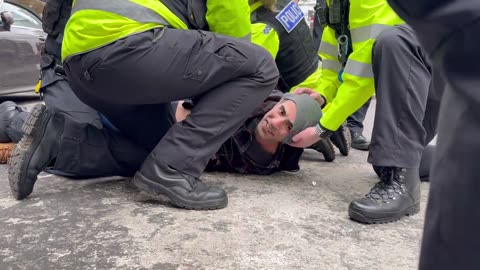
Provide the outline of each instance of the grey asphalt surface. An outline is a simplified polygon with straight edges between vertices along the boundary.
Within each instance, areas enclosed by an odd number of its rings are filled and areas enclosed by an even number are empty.
[[[15,201],[9,191],[6,166],[0,166],[0,269],[283,269],[400,270],[417,268],[425,207],[429,184],[422,182],[422,201],[420,213],[393,223],[378,225],[364,225],[348,220],[347,207],[352,199],[363,196],[378,179],[366,161],[367,153],[355,150],[347,157],[338,156],[334,162],[326,163],[318,153],[308,150],[302,158],[301,171],[297,173],[280,173],[269,176],[239,175],[222,173],[204,174],[204,182],[225,188],[229,195],[229,205],[225,209],[213,211],[188,211],[176,208],[163,197],[153,198],[138,192],[128,184],[128,179],[114,177],[78,181],[42,173],[30,198],[22,201]],[[374,101],[367,117],[365,134],[369,136],[373,119]]]

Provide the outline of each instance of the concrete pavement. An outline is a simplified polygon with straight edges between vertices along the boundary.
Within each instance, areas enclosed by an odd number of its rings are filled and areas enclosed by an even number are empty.
[[[347,208],[350,201],[364,195],[378,179],[366,161],[367,153],[353,150],[349,157],[338,156],[333,163],[324,162],[318,153],[308,150],[302,158],[300,173],[281,173],[269,176],[239,175],[221,173],[205,174],[205,181],[225,188],[229,195],[229,206],[225,209],[214,211],[187,211],[173,207],[165,198],[152,199],[129,186],[128,180],[115,177],[89,180],[71,180],[43,173],[36,185],[33,193],[27,200],[15,201],[10,193],[5,166],[0,166],[0,269],[289,269],[362,270],[415,269],[418,261],[428,183],[422,183],[422,205],[420,213],[393,223],[378,225],[364,225],[348,220]],[[367,136],[373,117],[372,108],[367,119]]]

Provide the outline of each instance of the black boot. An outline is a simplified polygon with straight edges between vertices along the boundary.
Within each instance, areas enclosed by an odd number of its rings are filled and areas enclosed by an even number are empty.
[[[365,151],[369,150],[370,141],[364,137],[362,133],[359,133],[355,132],[351,134],[352,139],[351,140],[351,147],[355,149]]]
[[[156,160],[154,154],[150,154],[143,163],[140,170],[136,173],[132,180],[132,184],[139,189],[156,195],[161,194],[166,196],[176,205],[188,209],[202,210],[211,209],[217,209],[226,207],[228,203],[228,198],[226,193],[223,189],[216,187],[210,187],[197,178],[182,173],[172,168],[163,162]]]
[[[418,169],[409,168],[381,167],[379,170],[381,175],[381,179],[370,191],[364,198],[355,200],[349,205],[349,215],[351,219],[364,223],[382,223],[395,221],[406,215],[412,215],[418,212],[420,208],[420,182]]]
[[[335,153],[332,142],[328,139],[321,139],[316,143],[310,146],[309,148],[318,151],[318,152],[323,154],[324,159],[328,162],[333,162],[331,161],[335,160]]]
[[[23,111],[17,104],[11,101],[6,101],[0,104],[0,143],[5,143],[10,142],[12,141],[10,137],[7,132],[7,128],[15,117],[16,116],[21,112]]]
[[[379,178],[382,178],[382,175],[386,174],[385,176],[386,178],[390,178],[391,172],[391,168],[389,167],[380,166],[372,165],[372,167],[375,172]]]
[[[340,153],[344,156],[348,156],[350,150],[351,142],[351,135],[349,130],[346,126],[346,122],[340,126],[338,130],[333,133],[330,137],[330,139],[335,146],[339,149]]]
[[[427,157],[425,157],[425,151],[424,154],[422,157],[422,159],[419,170],[419,177],[421,182],[429,182],[429,168],[425,166],[430,166],[430,162],[429,164],[422,164],[424,158],[429,159],[433,158],[431,156]],[[373,169],[379,178],[380,177],[381,177],[385,167],[372,165]]]
[[[56,156],[58,151],[58,145],[63,129],[63,124],[60,117],[53,117],[43,104],[38,104],[32,109],[23,126],[24,135],[20,141],[15,147],[9,161],[8,176],[11,189],[13,196],[18,200],[24,199],[32,193],[34,185],[37,179],[38,174],[46,168]]]

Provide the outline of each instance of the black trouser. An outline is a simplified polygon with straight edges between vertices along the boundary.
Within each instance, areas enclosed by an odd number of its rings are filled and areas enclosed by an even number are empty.
[[[231,136],[252,111],[264,100],[273,89],[277,81],[278,73],[274,60],[265,50],[246,42],[201,31],[190,31],[165,28],[153,30],[133,35],[96,50],[69,58],[64,65],[75,94],[84,102],[102,113],[130,140],[146,149],[156,146],[152,153],[157,159],[184,173],[199,177],[208,162],[223,142]],[[172,110],[168,102],[197,96],[196,105],[189,116],[182,122],[175,124]]]
[[[41,92],[46,106],[52,113],[62,115],[65,120],[63,133],[59,142],[59,152],[55,162],[49,171],[66,175],[80,177],[105,176],[117,175],[126,176],[132,176],[142,163],[149,151],[127,139],[118,132],[104,127],[98,112],[80,101],[72,91],[68,82],[64,75],[55,72],[50,59],[45,65],[49,67],[42,69],[42,85]],[[16,143],[23,137],[22,127],[29,113],[21,112],[15,116],[6,131],[11,140]],[[42,60],[50,58],[45,56]]]
[[[61,139],[59,142],[59,151],[54,164],[48,168],[49,172],[66,176],[74,176],[77,178],[108,176],[112,176],[116,175],[129,177],[134,175],[148,154],[153,149],[146,149],[128,139],[117,131],[107,128],[99,128],[91,123],[85,122],[86,118],[76,118],[76,114],[67,116],[63,114],[65,119]],[[15,143],[19,142],[23,134],[22,126],[29,113],[27,112],[20,112],[13,120],[7,129],[10,139]],[[82,102],[75,97],[68,96],[65,100],[69,104],[82,104]],[[56,94],[59,98],[67,91],[71,91],[70,88],[58,89]],[[56,109],[47,103],[47,109]],[[45,92],[55,90],[47,88]],[[99,117],[97,116],[90,119],[91,120]],[[58,111],[55,113],[62,113]]]
[[[420,163],[422,153],[424,148],[435,135],[439,106],[439,99],[435,92],[430,90],[436,87],[444,89],[441,80],[432,79],[432,72],[429,59],[424,53],[413,30],[407,26],[397,26],[381,33],[376,40],[373,51],[373,70],[375,79],[376,95],[376,111],[369,153],[368,162],[377,166],[389,166],[411,168],[418,168]]]
[[[371,97],[365,104],[354,113],[347,118],[347,126],[352,133],[358,133],[362,134],[364,128],[363,123],[365,119],[371,100]]]
[[[431,185],[424,230],[422,251],[420,261],[420,270],[442,270],[458,269],[467,270],[480,269],[480,232],[480,184],[478,172],[478,166],[480,158],[480,145],[478,138],[480,131],[480,52],[478,48],[478,36],[480,32],[480,0],[439,0],[435,1],[423,0],[389,0],[399,14],[409,22],[419,34],[423,45],[431,55],[435,66],[440,69],[448,84],[442,99],[437,145],[430,177]]]
[[[53,167],[54,173],[64,175],[74,176],[78,178],[83,177],[110,176],[116,175],[130,177],[138,170],[148,154],[154,148],[148,149],[131,141],[117,131],[107,128],[99,129],[92,125],[78,122],[73,119],[66,118],[57,158]]]
[[[100,129],[103,127],[98,112],[86,105],[78,99],[72,91],[68,82],[64,76],[60,74],[56,74],[53,69],[45,69],[42,74],[42,81],[48,82],[43,84],[41,91],[45,104],[50,111],[55,114],[60,114],[79,123],[89,124]],[[11,140],[16,143],[19,142],[23,135],[22,127],[29,113],[27,112],[21,112],[15,116],[9,126],[7,126],[6,131]]]

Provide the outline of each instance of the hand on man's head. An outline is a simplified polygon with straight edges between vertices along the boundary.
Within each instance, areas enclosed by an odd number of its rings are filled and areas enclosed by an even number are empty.
[[[314,99],[321,105],[319,106],[323,106],[325,102],[324,98],[318,93],[313,90],[314,89],[306,88],[296,88],[293,93],[296,94],[307,94]]]
[[[314,127],[309,127],[297,134],[293,137],[291,142],[287,144],[293,147],[302,148],[306,148],[319,141],[320,138]]]

